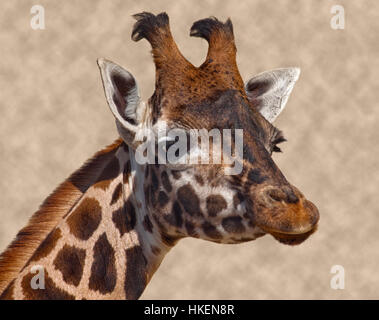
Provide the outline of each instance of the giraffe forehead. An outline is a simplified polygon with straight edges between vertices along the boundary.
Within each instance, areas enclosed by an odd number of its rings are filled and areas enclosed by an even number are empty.
[[[161,119],[165,119],[169,123],[174,123],[182,124],[186,127],[193,128],[205,128],[210,129],[219,128],[223,129],[241,127],[242,124],[240,118],[245,117],[251,118],[253,116],[249,111],[249,106],[245,95],[234,89],[227,89],[223,90],[215,90],[204,96],[192,95],[189,99],[184,102],[174,96],[167,99],[167,103],[162,105],[162,115]]]
[[[221,65],[217,63],[211,63],[198,68],[186,68],[183,70],[177,70],[177,72],[168,74],[164,70],[165,76],[165,81],[159,81],[156,87],[157,93],[153,95],[152,103],[154,110],[165,109],[172,109],[180,106],[209,103],[215,103],[224,92],[234,92],[242,96],[246,96],[242,80],[237,69],[231,72],[229,65]]]

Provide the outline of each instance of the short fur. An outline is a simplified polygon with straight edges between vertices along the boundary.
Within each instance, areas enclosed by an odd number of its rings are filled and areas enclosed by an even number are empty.
[[[87,189],[97,181],[98,174],[113,156],[118,148],[123,144],[122,140],[118,139],[112,144],[97,153],[83,165],[80,169],[75,172],[52,193],[43,203],[38,210],[31,218],[27,226],[20,230],[15,239],[0,256],[0,292],[2,292],[20,271],[30,258],[40,244],[68,211],[76,204]]]

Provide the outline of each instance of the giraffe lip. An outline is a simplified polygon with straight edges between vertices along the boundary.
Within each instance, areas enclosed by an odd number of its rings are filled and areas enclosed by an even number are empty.
[[[304,232],[285,232],[269,230],[264,230],[267,232],[272,235],[275,239],[282,243],[290,245],[295,245],[299,244],[303,242],[311,235],[317,230],[317,225],[316,225]]]
[[[278,230],[272,228],[264,227],[260,227],[263,229],[268,233],[272,234],[276,234],[286,236],[299,236],[308,233],[314,229],[317,228],[317,225],[311,225],[307,227],[299,230],[290,231],[286,231]]]

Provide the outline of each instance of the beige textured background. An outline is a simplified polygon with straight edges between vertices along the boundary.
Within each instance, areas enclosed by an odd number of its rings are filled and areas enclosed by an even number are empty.
[[[166,258],[144,293],[143,298],[174,299],[182,298],[199,299],[244,299],[289,298],[314,299],[379,298],[379,262],[378,207],[378,132],[379,108],[377,104],[379,63],[378,59],[379,3],[375,1],[286,0],[216,1],[60,1],[56,0],[22,1],[3,0],[0,6],[0,250],[4,249],[46,196],[63,180],[97,150],[117,138],[114,122],[106,104],[95,58],[105,57],[118,62],[132,72],[139,82],[144,100],[151,95],[154,82],[154,68],[146,40],[135,44],[130,38],[133,21],[130,15],[144,10],[158,13],[165,10],[169,14],[173,34],[184,55],[198,66],[204,58],[207,48],[205,40],[189,37],[189,28],[194,21],[212,15],[224,20],[230,16],[234,24],[240,70],[244,79],[258,72],[278,67],[297,66],[302,67],[302,73],[284,112],[275,124],[285,132],[288,142],[283,146],[284,154],[275,155],[275,160],[289,180],[303,191],[318,206],[321,216],[319,231],[300,247],[290,247],[279,244],[269,236],[242,245],[219,245],[198,240],[186,239],[179,243]],[[46,30],[34,32],[30,27],[30,7],[37,3],[45,6]],[[330,29],[331,5],[344,4],[346,16],[346,29],[337,31]],[[330,267],[336,264],[344,265],[346,275],[345,290],[330,289]]]

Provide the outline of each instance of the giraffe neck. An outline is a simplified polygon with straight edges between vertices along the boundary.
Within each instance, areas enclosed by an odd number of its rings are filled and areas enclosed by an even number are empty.
[[[171,246],[162,240],[161,232],[146,208],[143,189],[144,181],[144,167],[136,164],[133,152],[122,142],[105,159],[97,176],[82,193],[71,207],[61,216],[29,257],[23,267],[14,277],[8,276],[9,281],[5,288],[0,298],[27,299],[138,299]],[[0,270],[11,263],[8,259],[10,247],[0,258]],[[43,278],[44,288],[33,289],[32,283],[40,282],[39,276]],[[91,174],[82,169],[81,175]]]
[[[147,207],[145,196],[144,187],[146,186],[145,175],[146,166],[137,164],[133,149],[128,146],[128,151],[130,163],[130,174],[128,178],[128,185],[131,191],[131,198],[134,204],[136,215],[135,231],[138,237],[138,244],[141,248],[143,253],[144,259],[146,259],[146,282],[149,282],[151,278],[170,249],[173,247],[174,243],[166,241],[162,231],[156,221]]]

